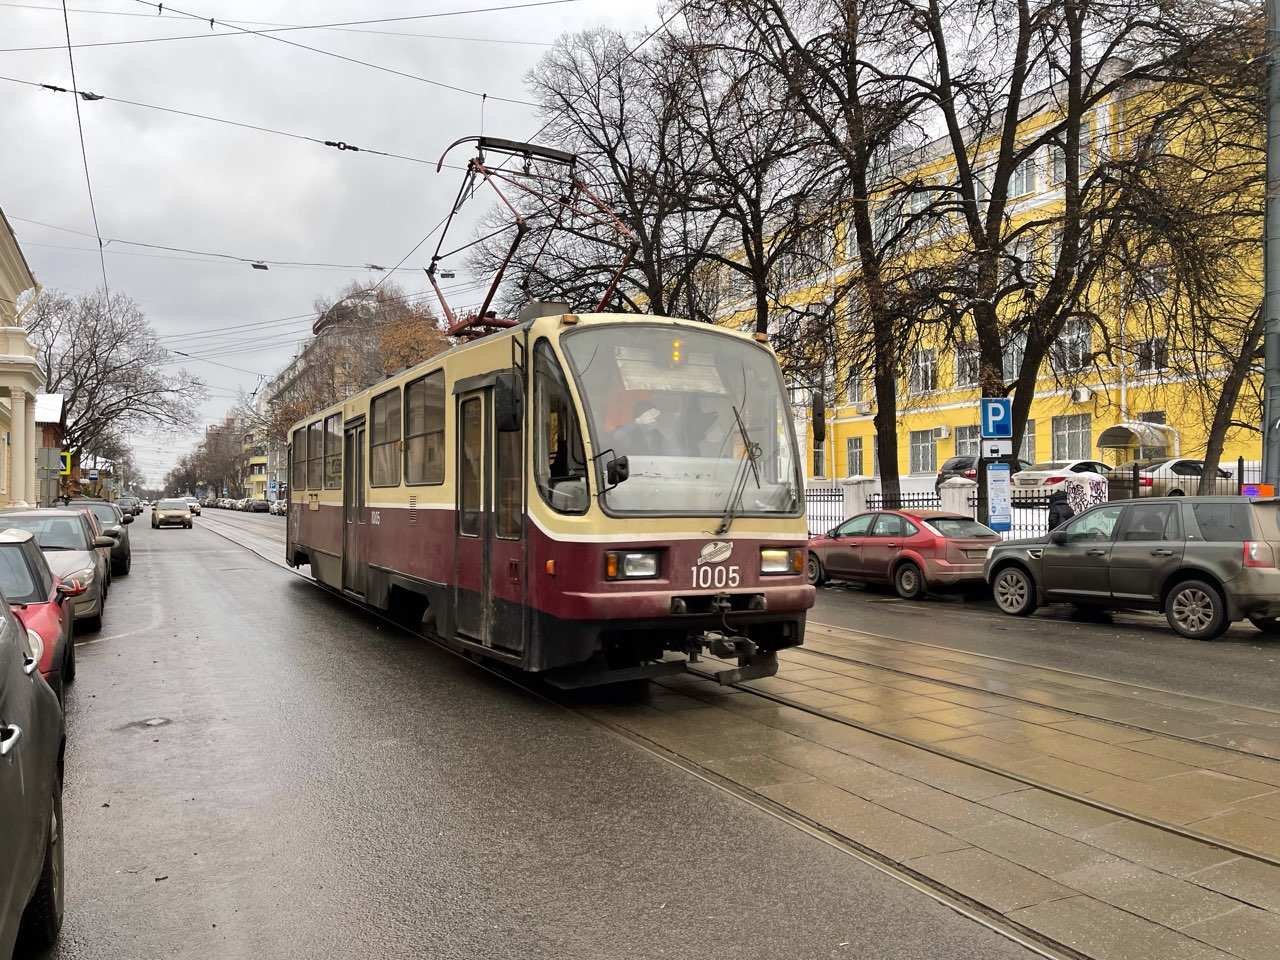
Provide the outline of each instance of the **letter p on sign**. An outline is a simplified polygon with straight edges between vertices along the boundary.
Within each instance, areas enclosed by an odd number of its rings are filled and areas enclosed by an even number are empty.
[[[980,404],[981,438],[986,439],[1007,439],[1012,438],[1011,398],[982,398]]]

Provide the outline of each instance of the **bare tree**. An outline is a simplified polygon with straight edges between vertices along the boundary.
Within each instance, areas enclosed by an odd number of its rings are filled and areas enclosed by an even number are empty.
[[[129,434],[143,427],[179,428],[192,422],[206,393],[203,382],[184,371],[166,372],[174,360],[160,343],[139,307],[124,294],[114,294],[109,305],[98,293],[73,298],[56,291],[44,291],[31,310],[26,326],[46,378],[46,391],[64,395],[65,441],[76,459],[82,452],[93,454],[126,446]]]

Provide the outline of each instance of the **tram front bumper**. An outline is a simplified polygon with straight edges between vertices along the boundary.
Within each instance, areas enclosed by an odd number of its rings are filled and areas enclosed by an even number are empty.
[[[670,590],[640,590],[566,593],[566,613],[571,619],[592,620],[656,620],[669,618],[694,620],[709,617],[719,623],[721,611],[716,602],[726,597],[730,605],[726,617],[730,623],[745,616],[762,613],[794,613],[801,616],[812,606],[816,597],[816,589],[807,583],[796,584],[728,590],[681,593]]]

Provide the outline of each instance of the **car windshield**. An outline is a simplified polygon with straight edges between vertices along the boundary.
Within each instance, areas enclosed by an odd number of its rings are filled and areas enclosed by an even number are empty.
[[[0,593],[12,604],[21,604],[41,602],[47,598],[40,595],[37,583],[24,557],[21,544],[12,543],[0,545]]]
[[[182,500],[162,500],[157,505],[157,509],[164,510],[183,510],[188,509],[188,504]]]
[[[50,516],[48,517],[3,517],[3,524],[7,527],[28,531],[33,534],[41,548],[47,550],[90,550],[84,527],[79,518],[67,516]]]
[[[1051,461],[1049,462],[1037,463],[1025,469],[1032,471],[1041,471],[1045,472],[1065,469],[1068,465],[1068,461]]]
[[[86,504],[85,506],[89,509],[104,527],[117,525],[119,522],[114,511],[109,505],[103,504]]]
[[[578,382],[599,466],[597,480],[605,490],[605,462],[615,457],[628,457],[629,478],[603,494],[606,507],[621,512],[716,515],[731,509],[740,514],[796,514],[800,505],[800,482],[789,408],[776,361],[766,349],[723,333],[646,325],[617,325],[580,328],[561,339]],[[753,465],[746,456],[747,442],[758,453]]]
[[[933,518],[924,518],[926,523],[946,538],[1000,537],[995,531],[973,519],[961,517],[937,517]]]

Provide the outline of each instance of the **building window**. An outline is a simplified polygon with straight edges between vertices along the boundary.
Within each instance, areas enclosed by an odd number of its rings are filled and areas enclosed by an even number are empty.
[[[853,370],[848,375],[846,383],[846,391],[847,403],[856,404],[863,402],[863,380],[859,371]]]
[[[1091,166],[1093,128],[1091,123],[1084,121],[1080,127],[1079,158],[1079,175],[1082,182]]]
[[[342,442],[341,415],[336,413],[326,418],[324,422],[325,436],[325,470],[324,485],[326,489],[341,489],[342,473]]]
[[[1036,155],[1032,154],[1017,165],[1011,179],[1010,198],[1021,197],[1036,193],[1038,189],[1038,167]]]
[[[1139,445],[1138,459],[1156,459],[1168,457],[1168,448],[1166,444],[1158,444],[1156,445]],[[1167,423],[1166,412],[1162,410],[1138,413],[1138,421],[1143,422],[1163,425]]]
[[[1076,371],[1085,368],[1092,359],[1091,336],[1091,329],[1085,321],[1074,319],[1065,324],[1053,349],[1052,356],[1054,368],[1059,371]]]
[[[1087,459],[1090,455],[1092,445],[1091,440],[1091,414],[1083,414],[1056,416],[1052,418],[1052,459],[1060,460]]]
[[[979,381],[980,359],[977,345],[972,343],[963,343],[957,345],[955,353],[955,387],[968,387],[976,385]]]
[[[910,473],[915,474],[926,474],[937,473],[936,441],[934,429],[910,432]]]
[[[308,435],[307,450],[308,454],[307,485],[312,490],[323,490],[323,421],[317,421],[308,426]]]
[[[1027,419],[1019,451],[1019,458],[1029,464],[1037,462],[1036,451],[1036,423],[1034,419]]]
[[[444,480],[445,427],[445,379],[443,371],[437,371],[407,385],[405,389],[405,482],[410,485],[439,484]]]
[[[1050,160],[1050,177],[1052,186],[1061,186],[1066,178],[1066,152],[1061,146],[1053,145],[1049,148]]]
[[[954,429],[955,451],[955,456],[978,456],[980,445],[980,426],[974,425],[958,427]]]
[[[859,476],[864,475],[863,466],[863,440],[860,436],[846,439],[846,476]]]
[[[918,394],[937,390],[937,372],[936,351],[932,349],[918,349],[912,353],[909,381],[909,393]]]
[[[396,486],[400,483],[401,397],[398,387],[373,399],[370,408],[370,484],[375,487]]]
[[[1167,365],[1167,340],[1163,338],[1150,338],[1137,344],[1137,369],[1142,372],[1151,372],[1165,369]]]
[[[1002,376],[1007,383],[1017,380],[1022,366],[1025,353],[1027,338],[1025,332],[1018,332],[1011,337],[1004,346],[1002,361]]]
[[[307,488],[307,464],[306,441],[306,427],[297,429],[293,432],[292,453],[292,465],[291,486],[296,490],[303,490]]]
[[[813,445],[813,449],[812,476],[816,478],[825,477],[825,441],[814,440]]]
[[[1030,279],[1030,270],[1034,266],[1035,250],[1034,238],[1028,233],[1024,233],[1008,244],[1005,273],[1009,277],[1016,277],[1026,280]]]

